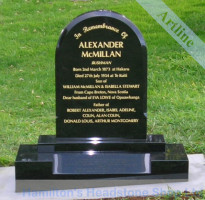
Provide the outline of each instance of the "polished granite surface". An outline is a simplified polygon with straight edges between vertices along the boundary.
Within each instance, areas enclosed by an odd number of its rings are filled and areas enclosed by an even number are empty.
[[[104,142],[111,145],[115,150],[119,146],[124,148],[124,150],[107,151],[101,147],[100,151],[93,148],[88,148],[83,151],[78,151],[74,150],[70,151],[56,151],[55,146],[56,144],[52,137],[49,136],[47,141],[43,136],[44,141],[42,143],[42,138],[39,139],[39,145],[21,145],[18,154],[15,165],[16,165],[16,179],[19,180],[39,179],[43,180],[48,179],[111,179],[124,179],[128,178],[133,179],[142,179],[148,176],[153,179],[157,179],[162,174],[164,179],[169,178],[171,174],[173,178],[184,179],[188,179],[188,159],[182,144],[165,144],[162,136],[151,136],[149,135],[147,140],[143,143],[142,141],[137,141],[133,142],[121,140],[109,143],[109,139]],[[158,148],[158,151],[150,151],[148,154],[145,150],[147,145],[149,148],[149,145],[163,145],[165,150]],[[91,139],[86,142],[92,146],[90,147],[95,147],[104,143],[103,139],[98,143],[93,144]],[[139,146],[143,149],[141,152],[135,149],[130,149],[130,143],[134,146]],[[77,140],[73,139],[72,144],[81,143]],[[63,144],[68,146],[71,144]],[[142,148],[143,144],[145,148]]]
[[[196,192],[201,190],[205,190],[205,158],[203,154],[194,154],[188,155],[189,163],[189,180],[185,182],[184,181],[178,182],[172,182],[169,180],[150,180],[146,181],[130,180],[105,181],[85,180],[78,181],[72,180],[48,180],[42,181],[36,180],[18,180],[18,188],[19,192],[24,191],[23,193],[15,193],[15,167],[0,167],[0,199],[5,200],[11,200],[15,199],[18,200],[30,199],[31,198],[35,200],[43,199],[44,200],[52,200],[91,199],[111,198],[118,197],[125,197],[131,195],[132,193],[136,196],[143,196],[158,195],[162,193],[176,192],[181,191],[181,192],[185,191]],[[42,191],[36,192],[43,189],[42,188],[46,189],[43,197]],[[58,193],[53,189],[57,189],[59,186],[61,189]],[[78,191],[82,194],[80,197]],[[117,192],[123,191],[121,194]],[[64,189],[70,189],[68,190],[62,190]],[[49,196],[46,194],[52,194]],[[51,187],[53,190],[50,191]]]

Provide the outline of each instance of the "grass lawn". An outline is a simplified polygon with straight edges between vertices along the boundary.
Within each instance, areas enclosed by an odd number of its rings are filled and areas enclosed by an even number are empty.
[[[183,143],[186,149],[187,153],[205,153],[205,114],[204,110],[205,106],[205,91],[204,83],[205,71],[172,37],[134,0],[93,0],[81,1],[59,0],[0,0],[0,107],[0,166],[13,165],[18,148],[20,144],[33,144],[37,143],[38,136],[42,134],[55,134],[55,49],[61,31],[72,19],[85,12],[98,9],[106,9],[115,11],[124,15],[136,24],[141,31],[144,37],[148,47],[148,134],[164,134],[166,141],[174,143]],[[165,2],[198,36],[205,42],[205,0],[165,0]]]

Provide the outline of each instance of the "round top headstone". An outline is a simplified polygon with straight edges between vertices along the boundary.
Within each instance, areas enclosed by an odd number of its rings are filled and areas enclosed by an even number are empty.
[[[73,20],[62,32],[56,48],[56,109],[57,137],[88,138],[94,137],[107,138],[125,138],[146,139],[147,84],[147,55],[145,42],[142,35],[137,27],[129,20],[125,16],[109,11],[100,10],[86,13]]]

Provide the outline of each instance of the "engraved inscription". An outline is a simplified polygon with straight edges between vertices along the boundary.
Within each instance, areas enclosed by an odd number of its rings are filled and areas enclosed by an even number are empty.
[[[138,133],[140,138],[145,138],[146,134],[146,69],[146,50],[140,40],[138,36],[139,32],[135,26],[130,24],[124,17],[120,16],[115,20],[109,16],[88,18],[73,23],[65,29],[59,42],[57,47],[56,62],[57,68],[56,72],[57,100],[57,129],[59,137],[86,137],[92,137],[96,136],[105,137],[132,137],[133,133]]]

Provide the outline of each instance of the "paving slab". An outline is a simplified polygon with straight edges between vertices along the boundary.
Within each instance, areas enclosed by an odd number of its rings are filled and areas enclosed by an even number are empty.
[[[188,156],[189,160],[189,180],[186,182],[166,182],[147,184],[136,185],[134,180],[131,182],[127,182],[125,181],[118,184],[119,186],[112,187],[116,183],[107,181],[107,186],[112,186],[110,187],[95,187],[89,188],[89,184],[85,181],[80,183],[82,184],[84,189],[57,190],[51,186],[52,189],[48,191],[36,191],[27,189],[26,191],[18,193],[15,192],[15,167],[4,167],[0,168],[0,200],[9,200],[13,199],[18,200],[23,200],[32,199],[37,200],[41,199],[45,200],[78,199],[95,199],[120,197],[133,196],[143,196],[162,195],[179,191],[183,192],[184,191],[196,192],[198,191],[205,190],[205,158],[203,154],[193,154]],[[45,184],[51,184],[49,181]],[[40,184],[40,182],[36,184]]]

